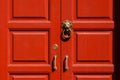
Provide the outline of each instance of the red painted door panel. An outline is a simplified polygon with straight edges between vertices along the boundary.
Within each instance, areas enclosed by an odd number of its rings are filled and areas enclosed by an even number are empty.
[[[112,80],[112,74],[114,70],[113,61],[113,55],[112,51],[113,47],[113,34],[112,30],[114,29],[113,14],[113,0],[62,0],[61,6],[62,8],[61,12],[62,14],[61,22],[62,22],[67,19],[71,21],[72,23],[72,35],[71,37],[67,42],[61,41],[62,45],[61,43],[62,63],[63,61],[62,67],[63,65],[61,76],[62,74],[62,80]],[[68,70],[65,70],[66,63],[68,66]],[[67,59],[69,60],[67,64]],[[66,58],[67,55],[68,57],[69,58]]]
[[[0,80],[57,80],[112,80],[112,74],[114,70],[113,59],[113,31],[114,27],[113,14],[113,0],[0,0],[0,57]],[[60,24],[66,20],[70,20],[72,24],[72,28],[71,37],[66,41],[61,40],[62,29],[62,24]],[[54,66],[56,70],[53,70]]]
[[[56,63],[60,63],[60,47],[58,47],[56,51],[52,49],[53,44],[57,44],[60,45],[60,40],[58,35],[60,34],[60,0],[0,0],[0,11],[1,9],[0,16],[0,59],[1,57],[0,64],[0,80],[57,80],[55,79],[60,80],[60,64],[56,64],[58,70],[54,71],[53,70],[53,61],[55,61],[54,56],[57,55],[56,62]],[[56,16],[54,15],[57,14]]]

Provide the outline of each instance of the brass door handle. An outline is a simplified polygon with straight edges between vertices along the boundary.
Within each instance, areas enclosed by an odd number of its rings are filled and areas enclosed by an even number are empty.
[[[57,66],[56,62],[57,58],[57,55],[54,55],[53,62],[53,69],[56,70],[57,70]]]
[[[68,60],[69,56],[67,54],[65,57],[65,70],[68,70],[69,69],[68,64]]]

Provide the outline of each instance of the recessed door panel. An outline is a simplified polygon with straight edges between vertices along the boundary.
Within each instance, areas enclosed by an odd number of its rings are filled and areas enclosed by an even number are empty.
[[[111,75],[75,75],[75,80],[77,79],[78,80],[111,80],[112,79]]]
[[[80,18],[89,18],[87,19],[92,18],[96,19],[99,18],[104,18],[102,19],[106,18],[110,19],[112,15],[108,12],[110,12],[112,11],[108,8],[111,8],[111,4],[112,6],[111,1],[113,0],[96,0],[98,1],[94,0],[75,0],[76,2],[76,11],[75,11],[77,15],[76,16],[78,17],[75,17],[79,19]]]
[[[11,51],[12,49],[11,54],[12,57],[10,58],[14,59],[11,61],[16,62],[43,62],[48,63],[49,59],[48,61],[49,57],[48,59],[49,56],[48,56],[50,53],[48,48],[49,44],[48,45],[49,39],[48,40],[49,36],[49,32],[47,31],[11,31]]]
[[[13,13],[13,17],[18,18],[23,18],[21,17],[26,18],[31,18],[29,17],[33,18],[31,17],[35,18],[33,17],[39,18],[43,18],[47,19],[48,17],[48,4],[49,4],[48,0],[12,0],[13,4],[12,2],[13,11],[12,9]]]
[[[112,32],[106,31],[102,31],[104,32],[100,31],[96,32],[98,31],[88,31],[84,32],[76,31],[76,36],[75,34],[76,38],[76,42],[75,40],[76,46],[76,58],[78,62],[111,62],[112,56]]]
[[[32,79],[37,80],[49,80],[49,75],[44,74],[46,75],[28,75],[24,74],[26,75],[10,75],[10,80],[34,80]]]

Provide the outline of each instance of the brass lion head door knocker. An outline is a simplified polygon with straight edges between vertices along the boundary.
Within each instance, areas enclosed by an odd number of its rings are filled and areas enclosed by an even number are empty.
[[[72,34],[71,35],[72,29],[72,25],[71,21],[67,20],[65,20],[62,24],[62,30],[63,28],[61,35],[62,39],[66,40],[70,39],[70,38]]]

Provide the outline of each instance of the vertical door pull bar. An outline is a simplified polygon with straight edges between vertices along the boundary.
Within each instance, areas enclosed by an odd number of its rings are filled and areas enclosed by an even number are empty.
[[[57,59],[57,55],[54,55],[53,62],[53,69],[56,70],[57,70],[56,59]]]
[[[68,64],[68,60],[69,56],[67,54],[65,57],[65,70],[68,70],[69,69]]]

